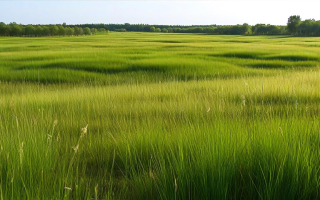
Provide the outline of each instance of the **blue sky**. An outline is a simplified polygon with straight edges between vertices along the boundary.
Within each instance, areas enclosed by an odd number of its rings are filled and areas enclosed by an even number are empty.
[[[10,23],[15,22],[25,24],[53,24],[66,22],[68,24],[93,23],[138,23],[149,24],[192,25],[209,24],[228,25],[248,23],[252,25],[259,23],[281,25],[285,25],[288,17],[291,15],[300,15],[302,19],[314,18],[320,21],[320,13],[318,9],[320,5],[317,1],[308,0],[298,1],[275,0],[235,1],[229,0],[221,1],[121,1],[25,1],[4,1],[0,0],[0,22]]]

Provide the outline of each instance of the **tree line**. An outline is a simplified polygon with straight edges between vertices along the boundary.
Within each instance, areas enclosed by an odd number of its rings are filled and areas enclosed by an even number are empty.
[[[30,37],[53,36],[69,36],[90,35],[94,35],[98,33],[106,33],[110,31],[121,32],[152,32],[175,33],[202,33],[207,34],[230,35],[276,35],[287,34],[286,27],[282,26],[267,25],[263,24],[258,24],[254,26],[251,26],[247,24],[239,25],[222,26],[214,25],[185,26],[158,25],[138,24],[131,24],[127,23],[123,24],[88,24],[70,25],[66,25],[66,23],[53,25],[31,25],[33,24],[26,25],[18,24],[14,22],[7,24],[0,22],[0,36],[25,36]]]
[[[287,25],[288,32],[292,35],[299,36],[320,36],[320,23],[319,19],[317,22],[315,19],[309,19],[302,21],[300,16],[298,15],[293,15],[288,18]]]
[[[194,25],[190,26],[174,25],[159,25],[137,24],[132,24],[126,23],[124,24],[81,24],[76,26],[82,27],[97,28],[104,28],[111,31],[122,32],[127,32],[125,31],[134,32],[153,32],[186,33],[199,33],[212,34],[235,35],[243,35],[247,34],[262,35],[278,35],[289,34],[286,30],[286,26],[278,26],[267,24],[258,24],[254,26],[251,26],[246,23],[239,25],[226,25],[222,26],[218,25]]]
[[[258,24],[251,26],[246,23],[239,25],[226,25],[222,26],[218,25],[195,25],[191,26],[173,25],[159,25],[137,24],[131,24],[127,23],[123,24],[88,24],[66,25],[66,23],[53,25],[26,25],[18,24],[14,22],[7,24],[0,22],[0,36],[69,36],[90,35],[94,35],[98,33],[106,33],[110,31],[121,32],[152,32],[175,33],[198,33],[224,35],[284,35],[307,36],[320,36],[320,22],[313,19],[309,19],[302,21],[299,15],[293,15],[288,18],[287,26],[279,26],[267,24]]]
[[[69,36],[90,35],[94,35],[100,32],[105,32],[107,31],[103,28],[98,29],[96,28],[83,27],[73,26],[67,26],[64,22],[63,24],[51,25],[30,25],[32,24],[26,25],[18,24],[14,22],[7,24],[0,22],[0,36],[26,36],[31,37],[52,36]]]

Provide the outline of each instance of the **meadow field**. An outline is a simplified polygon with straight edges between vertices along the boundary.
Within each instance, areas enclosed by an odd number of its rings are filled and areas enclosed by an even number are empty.
[[[320,38],[313,37],[259,36],[225,36],[193,34],[129,33],[74,37],[0,37],[0,199],[248,199],[320,199]]]

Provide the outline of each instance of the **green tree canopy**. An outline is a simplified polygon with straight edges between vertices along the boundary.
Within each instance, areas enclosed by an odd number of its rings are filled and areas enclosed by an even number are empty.
[[[79,30],[79,35],[83,35],[84,33],[83,29],[80,27]]]
[[[86,35],[91,35],[91,31],[90,28],[87,27],[83,29],[83,34]]]
[[[153,26],[151,27],[150,28],[150,32],[155,32],[155,27]]]
[[[36,26],[35,29],[35,35],[38,36],[43,36],[44,35],[44,31],[43,27],[39,26]]]
[[[287,24],[287,28],[290,34],[294,35],[298,33],[297,32],[299,26],[301,22],[301,19],[299,15],[292,15],[294,16],[290,16],[288,19]]]
[[[21,36],[22,34],[22,27],[16,23],[14,22],[13,22],[9,24],[10,26],[10,35],[15,36]]]
[[[51,25],[53,26],[50,26],[49,30],[50,28],[50,32],[51,36],[59,35],[58,34],[59,28],[55,25]]]
[[[164,28],[163,27],[162,32],[167,33],[168,33],[168,29]]]
[[[65,30],[67,36],[71,36],[74,35],[74,28],[66,27]]]
[[[104,33],[106,33],[106,29],[102,28],[99,28],[99,32]]]
[[[49,27],[45,26],[42,26],[43,32],[43,36],[49,36],[50,35],[50,31]]]
[[[34,36],[35,34],[35,27],[34,29],[33,25],[29,24],[31,25],[27,25],[27,27],[25,29],[25,34],[28,36]]]
[[[2,22],[0,22],[0,35],[2,36],[6,36],[10,34],[10,26],[9,26]]]
[[[59,36],[63,36],[67,33],[66,32],[65,28],[61,25],[59,25],[58,28],[58,34]]]
[[[91,32],[94,36],[97,32],[98,34],[98,30],[95,28],[91,28]]]

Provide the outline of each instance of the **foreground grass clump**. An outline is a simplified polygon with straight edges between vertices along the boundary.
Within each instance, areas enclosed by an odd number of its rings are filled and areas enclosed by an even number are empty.
[[[249,37],[193,35],[168,35],[156,34],[121,33],[104,36],[73,38],[0,38],[1,81],[0,86],[0,194],[3,199],[208,199],[319,199],[320,163],[319,151],[320,139],[320,92],[320,72],[318,66],[317,48],[307,46],[309,38]],[[35,50],[29,50],[28,42],[34,43]]]

